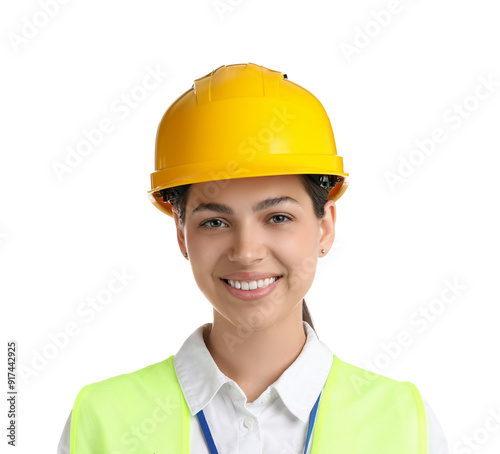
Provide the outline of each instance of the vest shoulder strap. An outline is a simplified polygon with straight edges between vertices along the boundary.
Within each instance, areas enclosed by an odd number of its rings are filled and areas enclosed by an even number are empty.
[[[334,354],[334,361],[324,388],[318,411],[317,419],[313,435],[312,454],[324,453],[325,446],[333,452],[351,452],[359,454],[377,453],[392,454],[427,454],[426,414],[422,399],[416,387],[411,382],[401,382],[360,368],[343,361]]]
[[[70,454],[93,454],[100,452],[110,454],[121,454],[142,452],[155,453],[172,452],[189,454],[189,436],[190,412],[181,390],[173,365],[173,355],[165,360],[134,372],[109,378],[105,380],[87,385],[81,389],[76,398],[71,418],[70,441]]]

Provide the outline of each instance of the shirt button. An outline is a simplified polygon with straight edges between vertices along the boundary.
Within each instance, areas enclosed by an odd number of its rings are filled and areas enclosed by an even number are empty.
[[[249,429],[252,429],[255,423],[255,420],[253,418],[249,417],[246,417],[244,421],[244,426]]]

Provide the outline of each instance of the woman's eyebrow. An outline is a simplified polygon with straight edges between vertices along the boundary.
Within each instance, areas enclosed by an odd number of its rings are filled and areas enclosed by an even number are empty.
[[[281,197],[268,198],[261,201],[254,205],[252,209],[254,213],[260,211],[268,209],[279,205],[290,204],[300,207],[300,203],[292,197],[286,196]],[[201,203],[192,211],[192,215],[197,212],[206,211],[214,211],[229,215],[233,215],[234,213],[232,209],[228,205],[216,203]]]

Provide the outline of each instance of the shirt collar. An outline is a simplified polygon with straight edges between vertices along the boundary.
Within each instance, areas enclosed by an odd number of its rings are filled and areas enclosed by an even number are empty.
[[[327,379],[333,360],[333,354],[325,343],[319,340],[315,332],[308,323],[303,321],[307,336],[305,345],[297,358],[270,387],[275,389],[289,411],[303,422],[307,422],[310,413]],[[174,367],[182,390],[191,413],[195,415],[207,405],[225,383],[233,383],[240,389],[234,381],[221,372],[207,348],[203,338],[203,331],[210,328],[211,324],[206,323],[195,330],[186,340],[174,358]]]

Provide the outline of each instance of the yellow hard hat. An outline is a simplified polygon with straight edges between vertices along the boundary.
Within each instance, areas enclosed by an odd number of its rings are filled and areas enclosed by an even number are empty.
[[[344,173],[342,157],[337,155],[331,124],[323,106],[315,96],[297,84],[288,80],[286,74],[251,63],[222,66],[194,82],[193,86],[173,103],[163,115],[157,131],[155,158],[155,172],[151,174],[151,190],[147,192],[153,204],[163,212],[172,216],[172,206],[168,201],[167,188],[202,182],[249,177],[296,174],[313,174],[318,176],[318,183],[329,191],[329,199],[336,200],[344,193],[348,184],[348,174]]]

